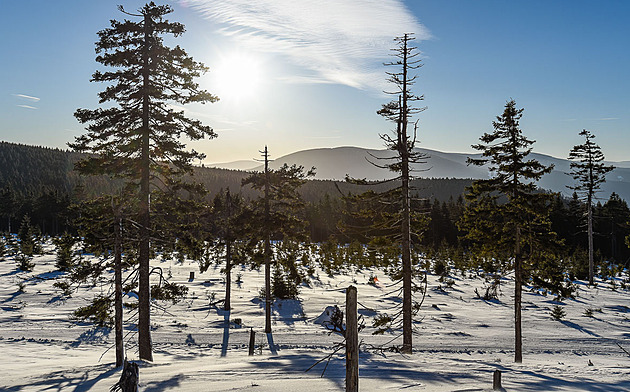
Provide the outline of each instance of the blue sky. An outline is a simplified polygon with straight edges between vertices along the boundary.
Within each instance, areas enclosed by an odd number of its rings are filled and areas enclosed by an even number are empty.
[[[419,115],[419,139],[423,147],[445,151],[469,152],[483,132],[487,132],[509,97],[526,109],[521,124],[526,135],[536,140],[535,151],[566,158],[570,149],[581,141],[577,133],[584,127],[593,131],[608,160],[630,160],[627,147],[630,143],[630,27],[627,21],[629,1],[541,1],[365,0],[188,0],[167,2],[176,10],[169,18],[186,24],[187,33],[174,41],[211,69],[200,81],[203,87],[223,98],[219,103],[186,107],[190,114],[217,130],[218,139],[193,143],[192,147],[207,154],[206,163],[255,158],[266,143],[275,157],[302,149],[348,145],[381,149],[380,133],[389,132],[391,125],[374,113],[389,99],[383,93],[387,57],[394,35],[415,31],[425,64],[419,71],[415,93],[424,94],[427,110]],[[109,19],[123,17],[115,6],[121,2],[131,12],[144,4],[140,1],[27,0],[3,2],[0,17],[0,140],[62,148],[84,131],[72,115],[77,108],[96,108],[96,93],[105,87],[88,81],[99,65],[94,61],[96,32],[109,26]]]

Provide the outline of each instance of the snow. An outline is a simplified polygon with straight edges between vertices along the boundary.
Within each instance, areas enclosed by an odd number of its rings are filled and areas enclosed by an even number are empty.
[[[219,265],[201,274],[196,263],[154,260],[152,264],[171,274],[171,280],[189,287],[187,299],[175,305],[164,304],[152,314],[154,359],[152,363],[140,362],[140,391],[338,391],[344,389],[345,363],[342,350],[332,357],[324,373],[325,360],[306,373],[308,368],[331,353],[342,338],[318,323],[328,308],[336,305],[344,310],[345,288],[352,284],[358,288],[359,313],[363,315],[366,327],[360,334],[361,343],[359,388],[363,391],[489,391],[492,387],[492,373],[497,369],[502,372],[503,387],[508,391],[630,391],[630,357],[619,348],[618,344],[630,351],[630,305],[627,292],[600,280],[595,288],[578,281],[578,297],[560,302],[567,314],[562,321],[553,320],[549,313],[558,302],[540,292],[526,290],[523,294],[524,362],[520,364],[513,363],[513,287],[511,278],[503,281],[499,301],[484,301],[477,298],[474,288],[481,290],[485,282],[477,276],[452,276],[455,282],[451,289],[430,275],[427,296],[415,322],[414,353],[406,356],[386,349],[402,343],[397,333],[373,336],[372,321],[377,312],[395,312],[397,290],[384,272],[376,269],[350,269],[330,277],[318,269],[309,286],[301,286],[300,301],[281,301],[274,304],[273,334],[264,335],[264,303],[258,297],[264,278],[264,272],[237,267],[232,275],[241,274],[243,283],[232,283],[232,312],[226,312],[209,304],[223,298],[225,286]],[[114,367],[113,331],[70,319],[73,310],[89,303],[94,296],[107,293],[110,287],[101,281],[91,288],[84,286],[69,299],[52,285],[65,275],[54,270],[55,256],[49,247],[50,254],[35,257],[34,272],[20,272],[11,256],[0,263],[0,391],[107,391],[119,378],[120,370]],[[138,360],[132,320],[136,311],[126,310],[127,355],[130,360]],[[247,356],[250,327],[257,332],[255,356]],[[370,275],[378,276],[379,286],[368,284]],[[583,314],[588,307],[594,310],[591,318]],[[195,280],[188,281],[190,271],[195,271]],[[17,289],[23,281],[24,293]]]

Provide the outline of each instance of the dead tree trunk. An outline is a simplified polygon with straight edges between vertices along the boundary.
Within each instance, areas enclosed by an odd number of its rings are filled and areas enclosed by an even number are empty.
[[[137,392],[138,390],[139,373],[139,369],[137,364],[132,362],[128,362],[125,358],[123,370],[120,379],[115,385],[110,388],[110,392]]]
[[[358,380],[359,376],[358,361],[358,333],[357,310],[357,289],[353,286],[349,286],[346,292],[346,331],[345,335],[346,339],[346,392],[358,392]]]

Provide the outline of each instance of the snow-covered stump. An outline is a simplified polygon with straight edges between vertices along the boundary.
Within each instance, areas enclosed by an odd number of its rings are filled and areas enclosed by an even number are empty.
[[[359,377],[358,360],[358,333],[357,310],[357,288],[351,285],[346,291],[346,329],[345,333],[346,341],[346,392],[358,392],[358,381]]]

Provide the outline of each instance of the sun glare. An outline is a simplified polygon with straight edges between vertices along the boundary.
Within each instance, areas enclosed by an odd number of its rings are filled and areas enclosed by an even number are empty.
[[[215,79],[215,87],[216,93],[223,102],[238,102],[254,98],[257,94],[262,80],[262,65],[260,60],[253,56],[245,53],[232,53],[221,58],[217,67],[214,71]]]

